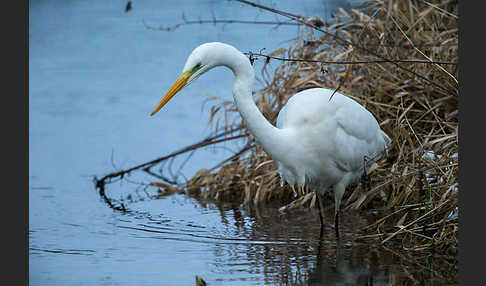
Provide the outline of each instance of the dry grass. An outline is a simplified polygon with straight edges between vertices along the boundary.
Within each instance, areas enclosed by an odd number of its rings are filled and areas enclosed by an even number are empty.
[[[371,190],[364,192],[360,184],[349,186],[343,207],[356,209],[381,208],[389,211],[384,217],[368,227],[363,238],[378,238],[385,242],[392,239],[413,240],[414,249],[425,249],[437,244],[457,245],[458,219],[450,216],[458,204],[458,65],[447,65],[399,62],[400,66],[426,77],[429,82],[391,63],[369,63],[350,65],[323,65],[313,62],[286,62],[280,63],[273,76],[268,75],[266,64],[261,72],[266,84],[256,103],[267,119],[274,123],[280,109],[292,95],[301,90],[314,87],[336,88],[359,102],[373,113],[387,134],[392,138],[393,146],[371,173]],[[377,58],[358,47],[364,47],[389,59],[412,59],[448,62],[458,62],[458,17],[457,4],[450,1],[371,1],[367,8],[349,12],[341,10],[336,14],[336,23],[327,27],[331,33],[318,38],[313,30],[306,28],[291,47],[273,52],[270,56],[325,61],[373,61]],[[295,200],[290,206],[301,205],[312,205],[312,194],[298,193],[295,198],[288,185],[280,187],[275,164],[254,142],[252,136],[247,136],[247,146],[251,146],[249,155],[234,158],[214,172],[201,173],[188,181],[186,186],[191,190],[202,191],[202,197],[220,200],[240,200],[245,203],[259,204],[275,200],[285,203]],[[212,109],[212,123],[221,123],[236,109],[232,102],[223,102]],[[242,135],[248,132],[240,122],[225,122],[228,129]],[[334,31],[340,38],[350,42],[347,46],[333,39]],[[435,87],[430,81],[443,88]],[[221,124],[215,124],[216,130]]]
[[[361,184],[350,185],[346,193],[342,208],[364,209],[377,208],[385,210],[383,218],[366,228],[362,238],[413,242],[413,249],[440,248],[457,245],[458,220],[452,214],[458,210],[458,66],[453,64],[410,63],[406,62],[394,63],[385,62],[348,65],[323,65],[315,62],[285,61],[278,66],[273,76],[269,76],[266,63],[261,73],[266,85],[257,100],[257,105],[267,119],[274,123],[280,109],[293,94],[304,89],[319,87],[336,89],[359,102],[375,115],[382,128],[392,138],[393,144],[387,155],[371,169],[371,190],[364,191]],[[347,12],[340,9],[336,15],[336,23],[326,27],[330,33],[320,37],[311,29],[305,28],[291,47],[273,52],[269,56],[324,61],[374,61],[377,57],[359,48],[363,47],[388,59],[413,59],[440,62],[458,62],[458,13],[457,2],[451,1],[371,1],[367,8]],[[259,204],[277,200],[288,204],[287,209],[297,206],[313,206],[313,194],[299,193],[295,197],[288,185],[280,186],[275,164],[254,142],[253,136],[246,136],[247,144],[242,150],[251,152],[245,156],[236,156],[212,172],[207,170],[190,179],[184,186],[193,193],[200,192],[205,199],[228,200]],[[211,119],[216,131],[222,126],[232,134],[248,134],[241,122],[228,122],[229,114],[237,111],[232,101],[224,101],[212,108]],[[332,37],[334,33],[350,44],[344,45]]]
[[[384,157],[368,171],[371,177],[370,189],[366,190],[358,183],[348,187],[341,207],[344,213],[346,209],[380,209],[383,217],[363,230],[362,239],[377,239],[383,242],[400,242],[413,250],[431,249],[449,251],[457,246],[458,220],[456,214],[458,207],[458,65],[402,62],[387,62],[340,65],[325,65],[314,62],[269,60],[272,65],[279,64],[272,76],[268,71],[269,59],[258,57],[265,62],[260,77],[265,83],[265,88],[260,91],[256,103],[266,118],[274,124],[278,113],[290,96],[302,90],[315,87],[332,88],[358,101],[374,115],[394,143]],[[311,60],[360,62],[377,60],[376,53],[389,60],[412,59],[439,62],[458,62],[458,1],[435,0],[425,1],[387,1],[371,0],[366,8],[350,11],[338,10],[334,24],[325,26],[327,33],[321,33],[307,27],[303,28],[301,34],[289,48],[275,51],[269,56]],[[211,108],[211,121],[214,133],[222,132],[228,136],[244,135],[245,145],[240,152],[209,170],[202,170],[183,184],[170,186],[173,190],[178,189],[201,199],[254,204],[262,204],[278,201],[289,211],[294,207],[313,207],[315,200],[310,190],[295,194],[288,185],[281,186],[275,164],[255,142],[242,122],[232,101],[221,101]],[[153,184],[166,191],[169,186],[158,183]],[[326,194],[332,200],[332,191]]]

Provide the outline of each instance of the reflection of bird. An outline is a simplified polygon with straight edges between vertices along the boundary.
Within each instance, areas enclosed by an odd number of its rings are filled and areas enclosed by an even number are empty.
[[[196,286],[204,286],[208,285],[206,283],[200,276],[196,275]]]
[[[372,114],[354,100],[339,93],[330,98],[333,91],[321,88],[315,88],[304,90],[291,97],[278,115],[276,127],[266,120],[253,101],[252,92],[254,72],[249,60],[244,54],[228,44],[215,42],[201,45],[194,50],[187,60],[182,73],[156,107],[152,113],[154,115],[180,90],[209,70],[217,66],[225,66],[232,70],[235,76],[233,91],[235,103],[249,130],[269,156],[276,162],[280,176],[293,188],[296,183],[302,187],[307,183],[316,192],[322,229],[323,223],[320,198],[329,187],[333,187],[335,199],[335,221],[336,233],[338,236],[338,216],[340,203],[347,185],[359,178],[363,173],[363,162],[367,157],[367,163],[375,161],[380,157],[390,139],[381,129]]]
[[[337,240],[336,245],[335,256],[332,264],[328,259],[328,253],[331,252],[332,244],[324,243],[322,239],[319,243],[315,266],[310,272],[308,280],[303,283],[297,283],[293,286],[308,285],[361,285],[368,286],[366,285],[384,286],[395,285],[394,277],[394,273],[386,274],[376,266],[365,261],[374,253],[370,251],[364,257],[360,257],[359,262],[356,261],[350,262],[351,257],[345,254],[345,250],[341,240]]]

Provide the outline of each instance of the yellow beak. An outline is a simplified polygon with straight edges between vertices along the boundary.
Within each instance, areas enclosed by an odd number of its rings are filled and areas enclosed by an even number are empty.
[[[170,99],[186,85],[189,78],[190,78],[191,74],[189,71],[185,71],[187,72],[182,73],[175,82],[166,94],[160,101],[151,114],[152,116],[158,112]]]

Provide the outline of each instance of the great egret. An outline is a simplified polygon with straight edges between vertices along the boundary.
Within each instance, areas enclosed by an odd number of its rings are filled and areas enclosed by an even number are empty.
[[[151,115],[156,114],[175,94],[195,80],[204,73],[217,66],[225,66],[232,70],[235,76],[233,88],[234,100],[241,116],[252,134],[263,149],[276,163],[283,184],[284,179],[293,188],[296,183],[303,187],[306,183],[316,194],[322,231],[324,225],[320,198],[331,185],[334,191],[335,205],[335,221],[336,235],[339,236],[338,227],[339,208],[346,186],[353,182],[363,174],[365,157],[370,163],[379,159],[390,139],[380,128],[374,116],[356,101],[337,92],[331,97],[333,90],[318,88],[313,88],[301,91],[292,96],[278,114],[276,127],[266,120],[257,107],[252,97],[252,90],[254,78],[254,72],[249,60],[245,55],[232,46],[224,43],[214,42],[202,44],[193,50],[186,62],[182,73],[155,108]]]

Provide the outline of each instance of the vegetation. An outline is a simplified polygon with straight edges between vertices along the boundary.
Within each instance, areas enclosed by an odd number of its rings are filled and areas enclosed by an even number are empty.
[[[455,254],[458,242],[458,97],[459,91],[458,64],[458,1],[441,0],[421,1],[406,0],[396,1],[370,0],[365,7],[350,11],[340,10],[336,12],[333,23],[329,24],[314,18],[306,22],[299,36],[290,47],[267,54],[251,54],[249,58],[266,61],[260,75],[266,86],[259,91],[256,103],[266,118],[274,124],[281,108],[293,94],[304,89],[319,87],[335,89],[359,102],[375,116],[383,129],[392,139],[393,144],[381,160],[369,168],[362,181],[348,187],[341,207],[345,214],[346,209],[380,210],[380,217],[373,223],[363,228],[359,238],[363,240],[377,240],[383,243],[398,242],[410,250],[430,250]],[[292,211],[295,207],[314,207],[314,194],[307,189],[294,193],[288,185],[281,186],[275,164],[257,144],[242,122],[232,101],[222,101],[211,107],[212,137],[178,152],[121,172],[113,173],[97,181],[98,186],[104,193],[104,184],[133,170],[143,168],[147,171],[156,164],[185,152],[224,141],[243,140],[244,144],[240,151],[211,169],[202,170],[182,184],[155,181],[150,184],[158,188],[161,195],[175,191],[182,191],[201,200],[262,205],[279,202],[282,210]],[[269,71],[269,63],[279,63],[272,76]],[[331,189],[327,194],[330,202],[333,198]]]

